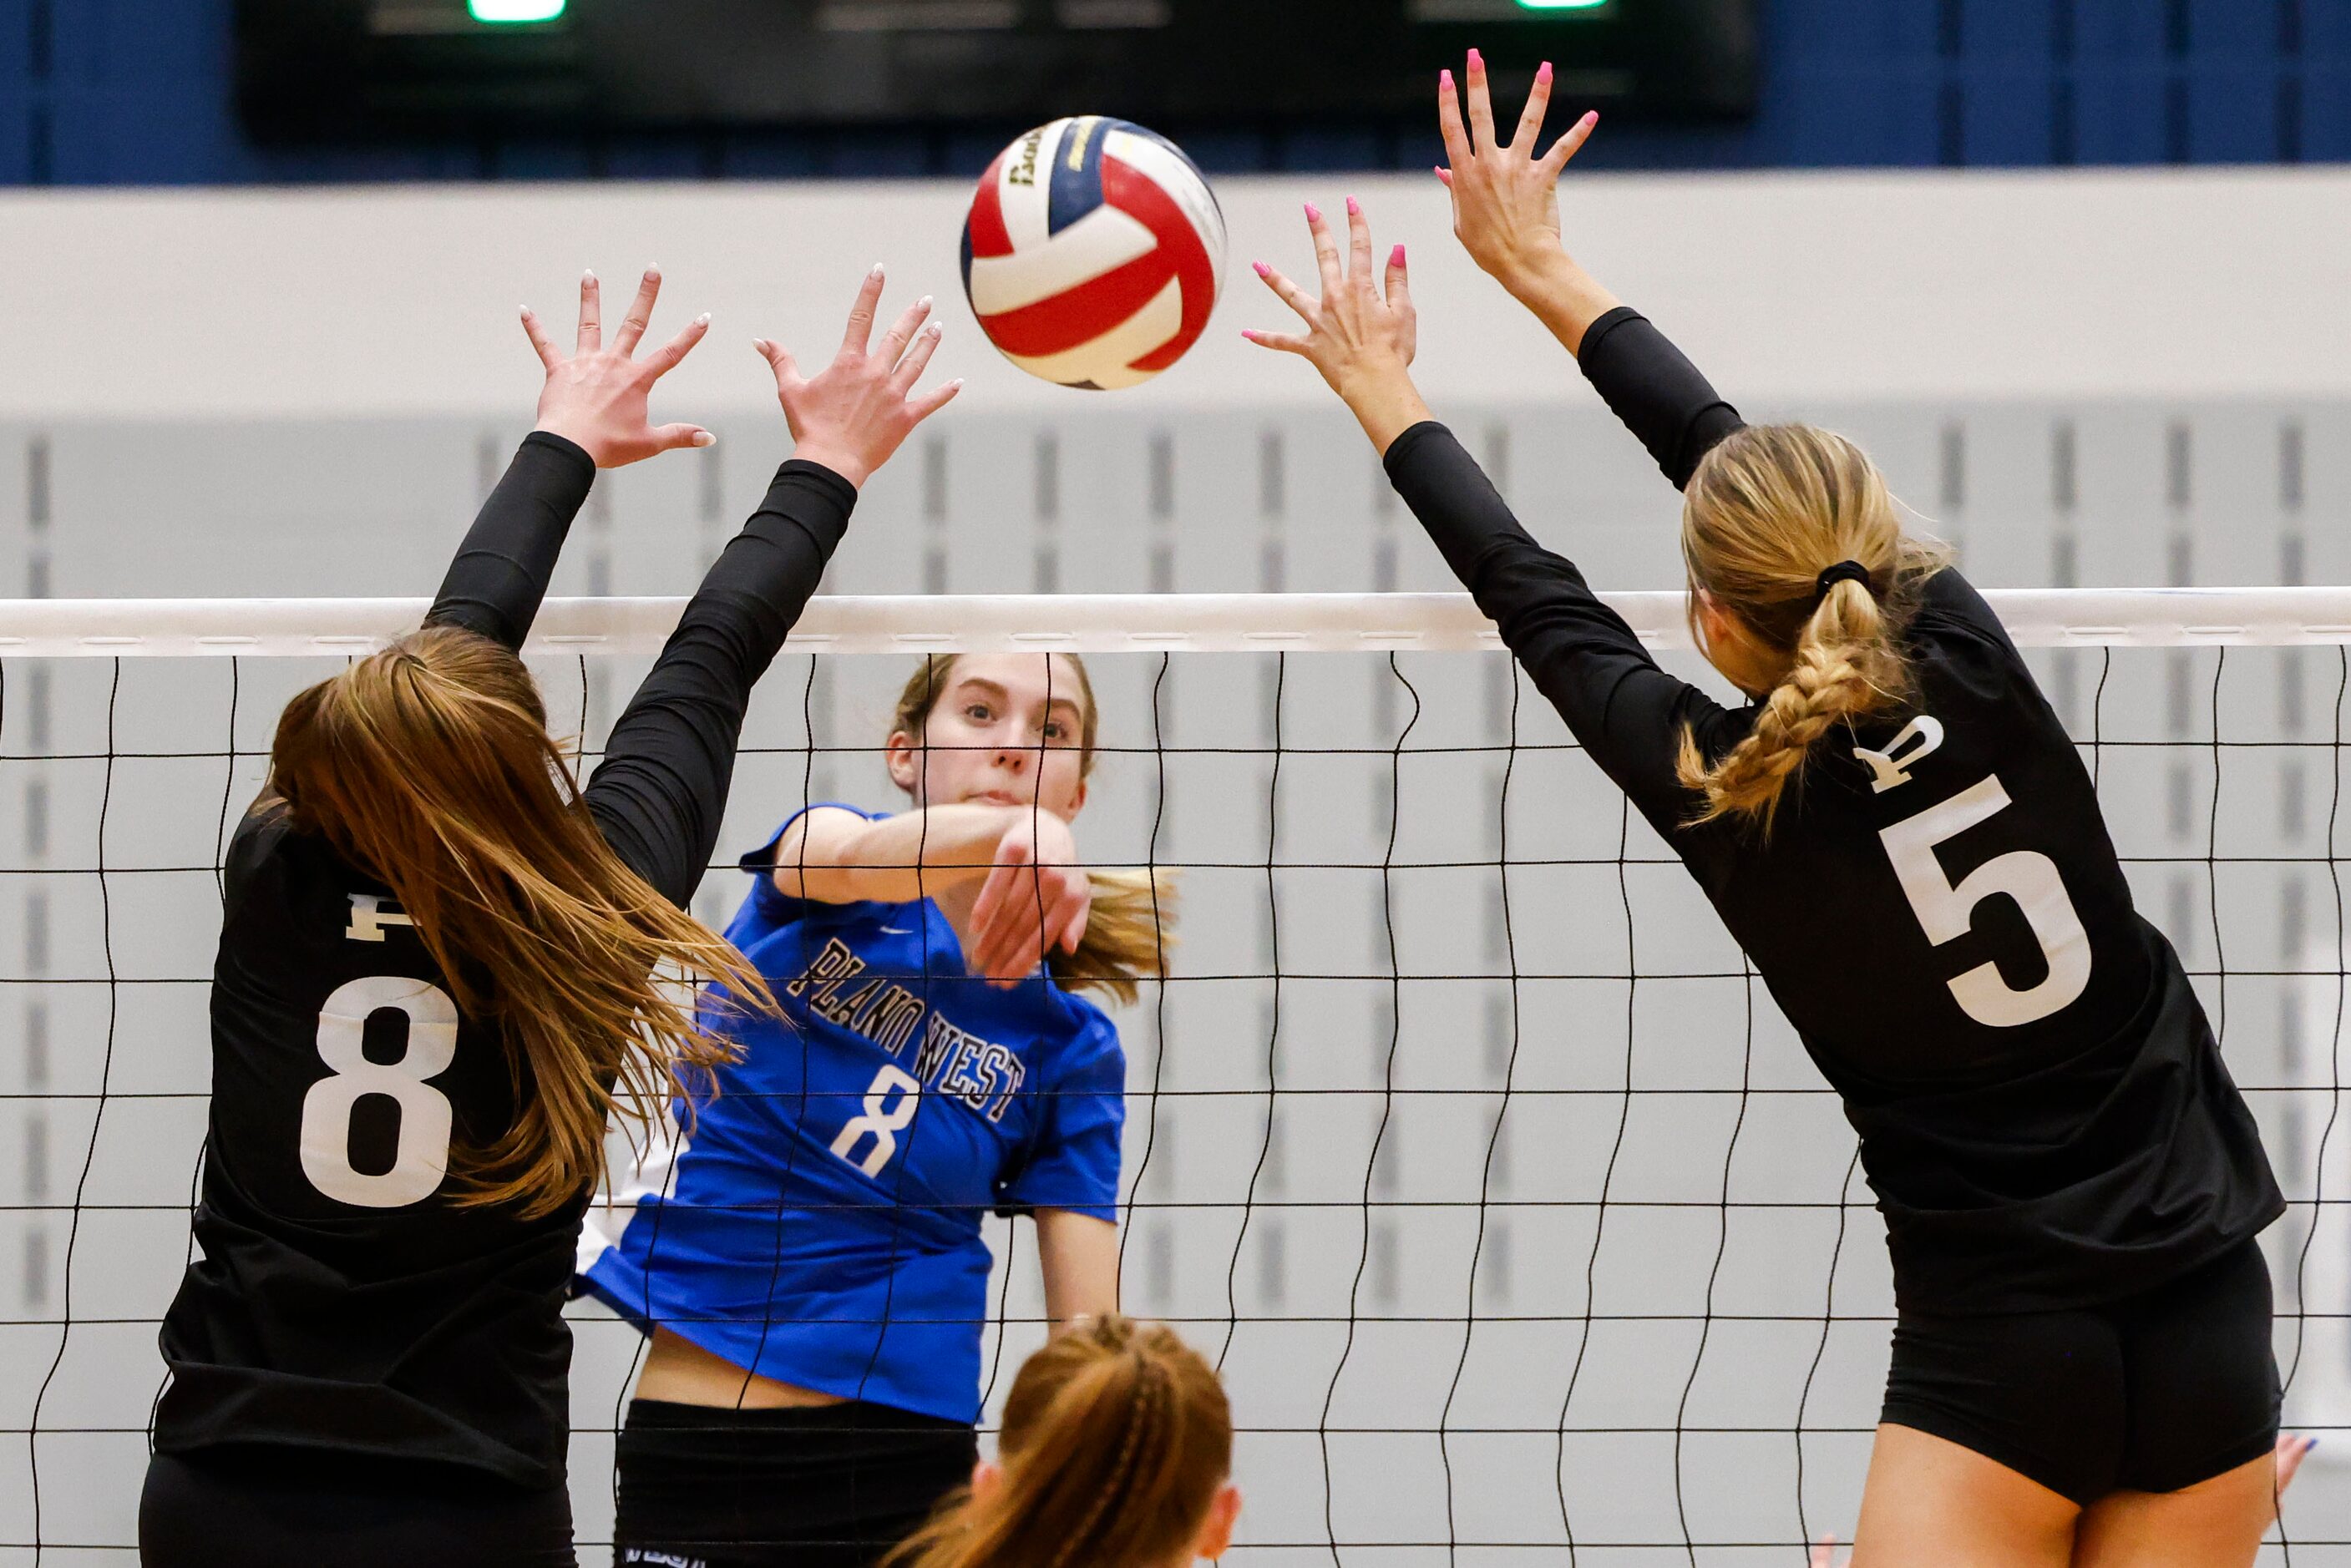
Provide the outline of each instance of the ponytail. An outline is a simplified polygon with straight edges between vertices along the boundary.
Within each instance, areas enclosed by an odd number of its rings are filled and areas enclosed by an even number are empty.
[[[1170,1330],[1112,1315],[1071,1328],[1025,1363],[1008,1398],[999,1442],[1002,1475],[995,1488],[959,1494],[922,1531],[890,1555],[886,1568],[1160,1568],[1179,1559],[1197,1538],[1231,1469],[1232,1429],[1228,1401],[1213,1369]]]
[[[1860,450],[1843,437],[1805,425],[1747,427],[1719,443],[1699,464],[1687,493],[1684,535],[1695,625],[1701,593],[1787,664],[1759,706],[1753,730],[1719,760],[1708,759],[1686,728],[1676,763],[1680,782],[1702,798],[1692,825],[1733,815],[1753,818],[1767,833],[1785,790],[1828,730],[1910,701],[1916,683],[1904,644],[1919,588],[1949,557],[1941,545],[1904,536],[1884,476]]]

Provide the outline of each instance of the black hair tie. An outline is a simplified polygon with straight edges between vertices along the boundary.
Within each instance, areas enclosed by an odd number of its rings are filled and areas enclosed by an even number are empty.
[[[1815,608],[1823,603],[1835,585],[1841,582],[1851,581],[1861,583],[1867,591],[1876,592],[1870,572],[1858,562],[1848,559],[1831,566],[1818,575],[1813,603]]]

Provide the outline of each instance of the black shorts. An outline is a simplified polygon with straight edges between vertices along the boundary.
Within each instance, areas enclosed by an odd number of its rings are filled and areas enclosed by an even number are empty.
[[[482,1472],[424,1461],[256,1448],[153,1456],[147,1472],[139,1519],[140,1555],[145,1568],[576,1568],[567,1489],[524,1490]]]
[[[2116,1490],[2174,1492],[2270,1453],[2279,1432],[2282,1396],[2272,1338],[2273,1285],[2258,1244],[2248,1241],[2210,1264],[2152,1292],[2113,1304],[2071,1311],[1969,1317],[1903,1315],[1896,1328],[1883,1421],[1927,1432],[1979,1452],[2084,1506]]]
[[[740,1410],[635,1400],[618,1442],[614,1564],[666,1568],[864,1568],[925,1523],[943,1498],[967,1483],[979,1453],[974,1427],[862,1402],[806,1408]]]

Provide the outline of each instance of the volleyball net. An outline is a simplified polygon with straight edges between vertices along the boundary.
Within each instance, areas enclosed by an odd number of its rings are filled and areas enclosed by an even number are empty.
[[[1130,1311],[1171,1321],[1222,1366],[1234,1398],[1247,1506],[1236,1562],[1802,1564],[1811,1540],[1850,1536],[1883,1381],[1893,1308],[1879,1224],[1836,1101],[1678,861],[1583,755],[1465,598],[1437,595],[818,599],[756,697],[718,857],[694,907],[723,923],[747,888],[733,859],[810,800],[901,806],[879,762],[894,696],[921,655],[1009,650],[1087,656],[1103,743],[1077,839],[1091,864],[1178,870],[1184,889],[1172,973],[1119,1015],[1129,1061],[1123,1284]],[[209,1083],[207,1003],[226,836],[260,784],[276,718],[291,693],[417,623],[423,600],[30,601],[0,606],[0,1562],[129,1562],[160,1366],[154,1332],[184,1267]],[[2083,749],[2141,906],[2181,950],[2293,1205],[2267,1235],[2290,1428],[2329,1436],[2289,1497],[2267,1561],[2351,1564],[2351,1138],[2346,1072],[2346,722],[2351,716],[2351,590],[2264,588],[1991,595]],[[551,600],[528,649],[559,731],[579,732],[588,759],[677,616],[678,600]],[[614,1438],[642,1339],[599,1305],[575,1304],[572,1475],[583,1562],[604,1560]],[[991,1415],[1045,1326],[1031,1232],[991,1220],[997,1263],[983,1360]],[[1677,593],[1609,596],[1671,668],[1698,678]]]

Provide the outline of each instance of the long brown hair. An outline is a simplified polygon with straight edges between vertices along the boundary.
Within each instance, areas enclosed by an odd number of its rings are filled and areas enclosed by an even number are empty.
[[[492,1026],[507,1042],[517,1118],[486,1147],[452,1150],[457,1202],[470,1206],[517,1203],[527,1217],[549,1215],[590,1189],[601,1168],[603,1131],[614,1111],[643,1123],[674,1088],[730,1058],[729,1047],[696,1027],[689,985],[695,977],[721,980],[743,1004],[772,1011],[775,1000],[756,970],[731,945],[673,905],[620,859],[599,834],[526,665],[499,643],[456,628],[421,629],[294,697],[282,714],[272,749],[271,787],[299,830],[321,836],[347,862],[389,885],[466,1014]]]
[[[1164,975],[1167,951],[1173,947],[1177,884],[1172,870],[1088,870],[1092,906],[1088,927],[1074,954],[1056,948],[1046,956],[1049,972],[1066,991],[1098,990],[1130,1006],[1137,999],[1139,981]],[[893,712],[891,730],[922,740],[930,714],[951,682],[956,658],[941,662],[928,654],[902,691]],[[1081,700],[1081,777],[1092,777],[1100,730],[1098,707],[1086,666],[1075,654],[1047,655],[1067,659],[1074,672]]]
[[[1197,1538],[1230,1471],[1233,1438],[1229,1403],[1214,1370],[1170,1329],[1110,1315],[1076,1326],[1051,1341],[1025,1362],[1008,1397],[999,1440],[1002,1481],[987,1495],[959,1494],[926,1527],[886,1559],[890,1568],[1154,1568],[1176,1562]]]
[[[1722,441],[1702,460],[1687,489],[1683,536],[1693,631],[1706,644],[1698,593],[1702,591],[1783,665],[1759,710],[1753,731],[1719,761],[1708,761],[1686,730],[1677,764],[1680,781],[1705,798],[1695,822],[1743,815],[1768,827],[1790,780],[1800,772],[1814,742],[1834,726],[1907,701],[1915,685],[1904,642],[1921,584],[1949,563],[1943,545],[1905,535],[1884,475],[1858,447],[1842,436],[1806,425],[1750,426]],[[1849,560],[1866,569],[1869,581],[1840,580],[1820,594],[1816,581],[1826,569]]]

